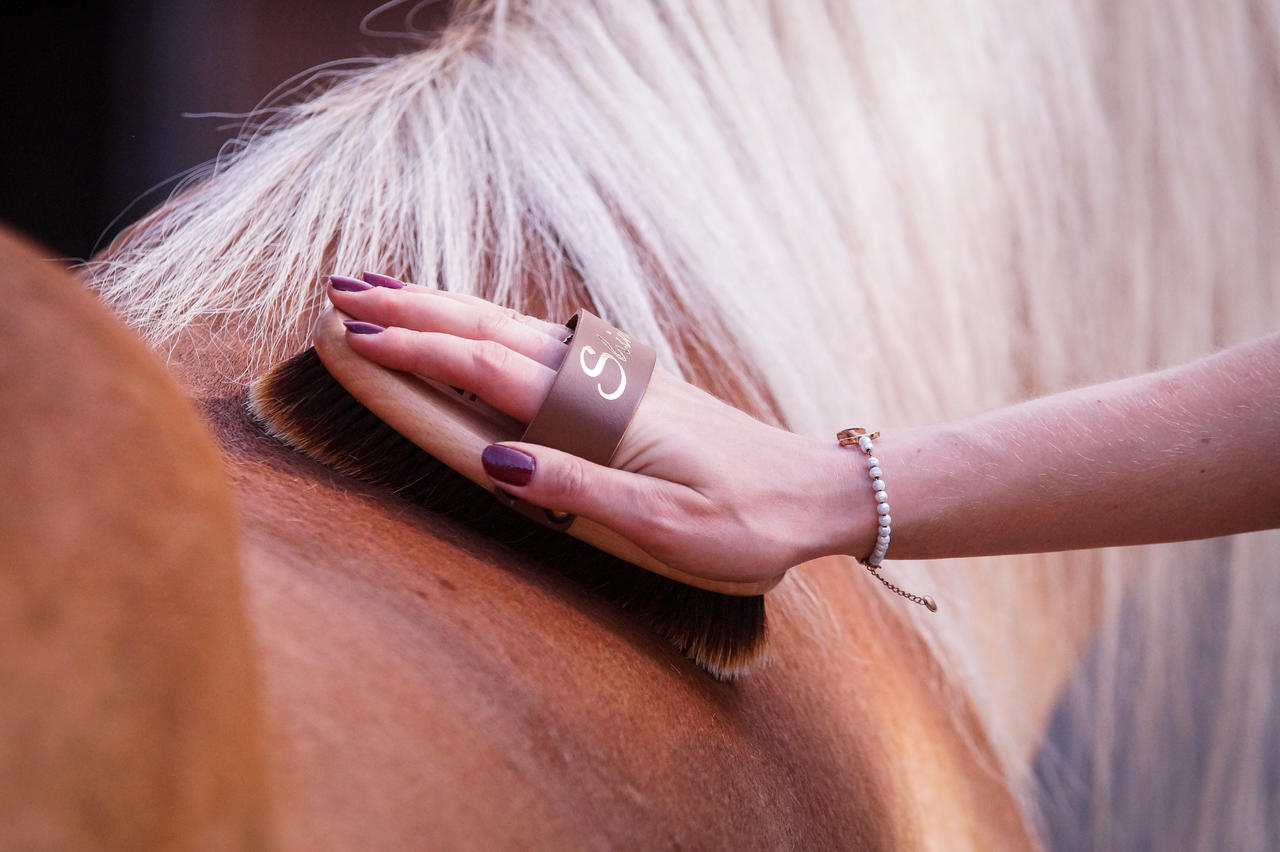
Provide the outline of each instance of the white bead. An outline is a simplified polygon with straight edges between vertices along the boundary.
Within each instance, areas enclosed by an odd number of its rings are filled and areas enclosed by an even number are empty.
[[[856,444],[866,455],[869,474],[872,480],[872,487],[876,502],[878,529],[876,544],[873,551],[865,562],[872,567],[879,567],[886,555],[890,540],[891,520],[887,489],[879,459],[872,454],[873,444],[870,436],[862,435],[857,438]]]

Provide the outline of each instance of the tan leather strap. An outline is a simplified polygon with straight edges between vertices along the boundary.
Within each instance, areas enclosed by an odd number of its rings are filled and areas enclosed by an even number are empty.
[[[652,348],[637,341],[586,310],[580,310],[565,324],[572,332],[566,356],[541,407],[526,428],[521,441],[555,448],[601,465],[610,463],[644,395],[656,363],[656,354]],[[573,515],[551,512],[516,499],[511,505],[526,515],[557,530],[566,530],[573,520]]]

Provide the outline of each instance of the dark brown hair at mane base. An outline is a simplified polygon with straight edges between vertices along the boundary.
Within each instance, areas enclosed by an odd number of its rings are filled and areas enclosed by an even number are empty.
[[[511,547],[579,583],[627,611],[716,678],[729,681],[744,674],[763,660],[767,646],[764,597],[718,594],[689,586],[650,572],[598,550],[570,536],[549,530],[502,505],[489,492],[457,473],[395,431],[349,394],[327,371],[313,347],[264,372],[250,390],[249,409],[255,419],[272,435],[317,461],[361,481],[390,489],[403,499],[441,513]]]

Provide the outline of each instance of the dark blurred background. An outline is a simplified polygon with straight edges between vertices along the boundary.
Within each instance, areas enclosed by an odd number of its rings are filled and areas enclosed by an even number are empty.
[[[0,46],[5,71],[0,106],[6,129],[0,135],[0,219],[44,243],[57,257],[84,258],[166,196],[180,173],[214,157],[222,143],[236,134],[238,118],[187,118],[184,113],[244,113],[259,103],[277,84],[320,63],[337,59],[404,52],[412,42],[361,33],[361,22],[377,0],[136,0],[36,6],[22,16],[6,15]],[[386,31],[424,30],[438,24],[447,5],[403,3],[376,15],[369,28]]]

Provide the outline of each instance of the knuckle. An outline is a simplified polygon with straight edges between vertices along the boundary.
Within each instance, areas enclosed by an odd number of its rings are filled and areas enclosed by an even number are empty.
[[[570,457],[560,468],[554,482],[556,497],[569,498],[576,498],[587,492],[588,477],[585,462],[575,457]]]
[[[497,314],[497,318],[504,322],[508,321],[521,322],[525,320],[526,316],[515,309],[505,306],[500,306]]]
[[[478,340],[493,340],[501,337],[504,325],[508,322],[508,318],[501,312],[485,312],[476,317],[474,330]]]
[[[505,374],[511,365],[511,351],[504,346],[491,340],[485,340],[477,343],[472,352],[472,365],[481,377]]]
[[[673,535],[682,524],[686,524],[689,513],[688,507],[684,506],[678,495],[673,493],[668,489],[655,487],[651,485],[639,490],[635,497],[635,502],[642,517],[646,518],[646,523],[665,536]]]
[[[439,372],[439,365],[432,349],[422,338],[418,332],[395,328],[388,330],[394,332],[396,337],[391,338],[397,356],[398,366],[426,376],[433,376]]]

